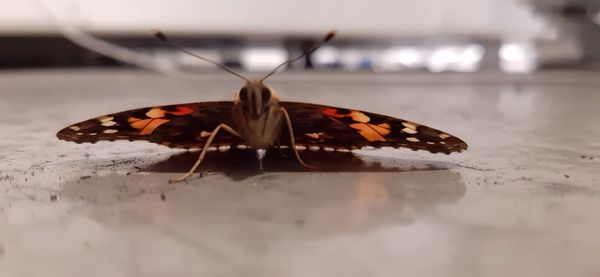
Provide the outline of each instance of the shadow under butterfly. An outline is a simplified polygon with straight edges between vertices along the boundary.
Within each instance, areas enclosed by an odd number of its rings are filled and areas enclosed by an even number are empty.
[[[366,172],[403,172],[426,171],[446,171],[458,167],[454,163],[430,160],[415,160],[381,157],[369,155],[367,150],[357,154],[351,152],[347,153],[334,152],[330,153],[322,151],[303,151],[301,154],[304,161],[314,167],[313,172],[318,173],[341,172]],[[304,168],[299,166],[295,160],[290,158],[292,154],[289,150],[280,152],[275,150],[263,159],[265,171],[257,167],[255,153],[250,150],[233,149],[226,152],[218,152],[210,153],[210,158],[203,163],[204,174],[221,173],[235,180],[241,180],[267,172],[274,173],[307,172]],[[183,152],[174,155],[164,160],[139,169],[143,172],[184,173],[189,169],[189,164],[194,162],[197,158],[197,154],[193,152]]]

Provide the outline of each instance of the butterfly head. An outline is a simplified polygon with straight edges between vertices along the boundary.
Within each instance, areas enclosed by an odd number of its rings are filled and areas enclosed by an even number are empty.
[[[274,91],[260,80],[251,80],[246,83],[245,86],[241,88],[235,98],[235,103],[240,106],[244,112],[252,117],[257,118],[268,112],[272,105],[277,104],[278,98]]]

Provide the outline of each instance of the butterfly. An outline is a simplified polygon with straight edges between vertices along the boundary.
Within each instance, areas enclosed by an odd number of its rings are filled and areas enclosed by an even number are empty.
[[[291,150],[301,165],[312,168],[301,159],[300,150],[321,150],[331,152],[347,152],[365,147],[382,147],[405,148],[448,154],[465,150],[469,147],[464,141],[445,132],[410,121],[358,110],[306,103],[281,101],[277,93],[263,81],[286,65],[316,50],[319,46],[333,38],[335,32],[331,32],[311,49],[299,57],[287,61],[274,69],[262,79],[250,80],[234,72],[225,66],[199,56],[198,57],[212,63],[245,80],[246,84],[235,95],[233,101],[202,102],[140,108],[101,116],[68,126],[57,133],[59,139],[79,143],[121,140],[143,140],[175,148],[196,148],[201,150],[196,162],[186,174],[170,181],[184,181],[193,174],[204,159],[207,152],[214,149],[225,150],[232,148],[245,149],[255,149],[262,170],[262,160],[268,150],[275,148]],[[156,31],[155,36],[165,42],[169,42],[163,33]],[[195,55],[173,44],[173,46],[191,55]]]

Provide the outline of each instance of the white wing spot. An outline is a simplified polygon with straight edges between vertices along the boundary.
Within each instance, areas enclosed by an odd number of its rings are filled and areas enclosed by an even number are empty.
[[[417,124],[410,122],[402,122],[402,126],[403,125],[407,128],[414,130],[416,130],[418,126]]]
[[[425,142],[430,145],[434,145],[436,143],[432,142]]]
[[[98,135],[98,133],[93,132],[95,133],[90,133],[87,135],[94,136]]]
[[[350,151],[349,149],[343,148],[339,148],[335,149],[335,151],[345,153],[349,153]]]
[[[82,129],[78,126],[75,125],[71,126],[68,128],[74,131],[79,131]]]
[[[412,142],[419,142],[421,141],[417,138],[413,137],[407,137],[406,140]]]
[[[110,116],[101,116],[96,119],[102,123],[104,123],[108,122],[113,121],[114,117]]]
[[[222,145],[218,147],[218,149],[220,152],[224,152],[230,150],[231,147],[228,145]]]
[[[451,137],[451,136],[445,133],[441,133],[440,135],[439,133],[439,137],[442,139],[445,139]]]
[[[321,148],[318,146],[310,146],[308,147],[309,151],[314,151],[312,152],[317,151]]]
[[[250,148],[246,145],[240,144],[236,146],[238,149],[246,149]]]
[[[102,122],[101,125],[105,127],[109,127],[113,126],[117,124],[115,121],[104,121],[106,122]]]
[[[417,130],[416,130],[409,128],[405,128],[401,130],[404,132],[410,134],[414,134],[418,133]]]
[[[76,134],[79,136],[84,135],[84,133],[80,132]]]
[[[332,152],[336,150],[332,147],[323,147],[323,150],[327,152]]]
[[[113,134],[118,132],[118,130],[114,129],[106,129],[108,130],[104,130],[103,133],[108,134]]]
[[[303,145],[295,145],[295,149],[298,150],[302,151],[307,149],[307,147]]]

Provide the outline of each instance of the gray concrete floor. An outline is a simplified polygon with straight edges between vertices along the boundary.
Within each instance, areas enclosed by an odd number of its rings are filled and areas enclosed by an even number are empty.
[[[167,179],[187,170],[195,156],[150,143],[124,142],[80,145],[56,140],[55,131],[69,124],[106,113],[152,105],[229,99],[242,83],[222,74],[205,75],[194,81],[174,79],[138,71],[83,71],[20,71],[0,73],[0,276],[600,276],[600,198],[598,165],[600,160],[600,74],[585,72],[563,72],[541,73],[531,76],[511,76],[489,73],[471,75],[299,74],[286,73],[272,79],[271,84],[284,99],[363,109],[407,119],[445,130],[465,140],[471,146],[467,152],[446,156],[406,150],[357,151],[356,156],[310,153],[305,156],[321,170],[306,172],[293,161],[271,154],[264,173],[256,172],[256,160],[246,153],[217,153],[208,157],[208,174],[184,184],[168,184]]]

